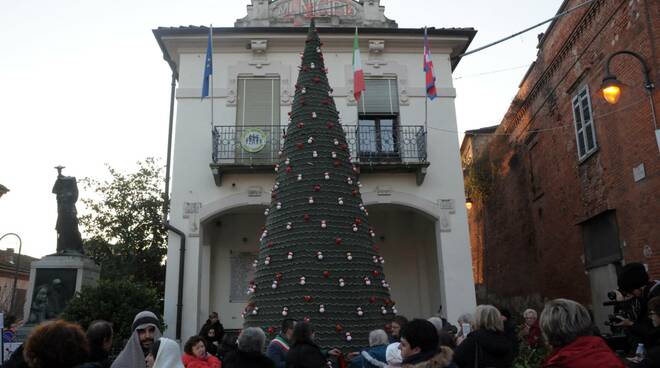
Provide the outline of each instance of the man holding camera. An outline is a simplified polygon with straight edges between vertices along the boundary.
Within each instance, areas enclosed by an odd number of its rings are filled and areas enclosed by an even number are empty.
[[[651,281],[644,265],[640,263],[630,263],[623,267],[618,276],[618,285],[620,290],[638,299],[639,303],[635,303],[636,308],[633,312],[634,320],[623,318],[615,326],[624,327],[634,338],[644,343],[647,349],[658,343],[654,336],[657,332],[649,316],[648,304],[649,300],[660,295],[660,281],[655,280]]]

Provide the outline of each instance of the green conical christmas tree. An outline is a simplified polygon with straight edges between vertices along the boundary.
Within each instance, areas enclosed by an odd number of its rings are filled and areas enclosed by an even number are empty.
[[[255,262],[256,274],[249,287],[250,300],[244,312],[246,326],[262,327],[272,338],[283,318],[293,318],[300,321],[309,320],[315,330],[318,343],[325,348],[338,347],[346,351],[368,346],[368,333],[375,329],[385,329],[396,313],[382,269],[383,260],[373,240],[374,232],[368,225],[368,213],[361,200],[357,170],[351,163],[345,134],[341,126],[328,81],[319,37],[312,21],[307,38],[285,141],[276,169],[277,180],[273,188],[270,208],[266,210],[267,220],[260,242],[260,255]]]

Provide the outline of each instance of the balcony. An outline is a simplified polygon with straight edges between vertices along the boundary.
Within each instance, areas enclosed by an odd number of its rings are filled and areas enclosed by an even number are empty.
[[[361,173],[415,173],[418,186],[423,183],[427,168],[430,164],[427,160],[427,136],[423,126],[412,126],[398,125],[394,127],[343,125],[353,162],[359,168]],[[213,150],[211,168],[216,185],[221,186],[223,175],[227,173],[272,173],[278,158],[278,151],[282,148],[284,128],[278,124],[266,126],[214,126],[213,131]]]

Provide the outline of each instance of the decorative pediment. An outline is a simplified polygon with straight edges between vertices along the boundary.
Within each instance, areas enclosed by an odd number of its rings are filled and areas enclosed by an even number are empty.
[[[352,0],[252,0],[252,4],[247,7],[247,16],[236,21],[235,27],[297,27],[307,26],[313,17],[317,26],[346,27],[366,27],[397,28],[396,22],[388,19],[384,16],[384,7],[380,5],[380,0],[362,0],[358,1]]]

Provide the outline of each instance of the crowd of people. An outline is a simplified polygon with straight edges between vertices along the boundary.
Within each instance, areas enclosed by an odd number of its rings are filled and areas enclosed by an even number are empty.
[[[112,323],[105,321],[93,321],[85,332],[79,325],[61,320],[44,322],[33,330],[26,341],[2,367],[58,368],[318,368],[336,365],[343,368],[377,368],[392,367],[415,368],[497,368],[512,367],[521,346],[532,349],[548,347],[550,351],[541,366],[551,368],[660,367],[660,289],[658,281],[651,281],[643,265],[634,263],[624,266],[618,278],[619,290],[628,297],[620,306],[630,306],[625,315],[617,319],[616,326],[623,329],[637,348],[637,356],[625,359],[617,355],[599,333],[588,310],[577,302],[566,299],[557,299],[547,302],[540,315],[533,308],[522,312],[523,323],[516,327],[508,310],[490,305],[480,305],[471,313],[461,314],[455,326],[442,317],[409,320],[399,314],[392,320],[387,330],[375,329],[368,334],[368,345],[359,351],[343,352],[338,349],[323,350],[315,340],[315,331],[310,323],[287,318],[283,320],[278,334],[268,342],[263,329],[253,327],[243,329],[238,336],[225,332],[217,313],[212,313],[197,335],[190,337],[181,348],[176,341],[162,337],[159,317],[150,311],[139,312],[132,321],[132,334],[114,360],[110,353],[113,341]]]

